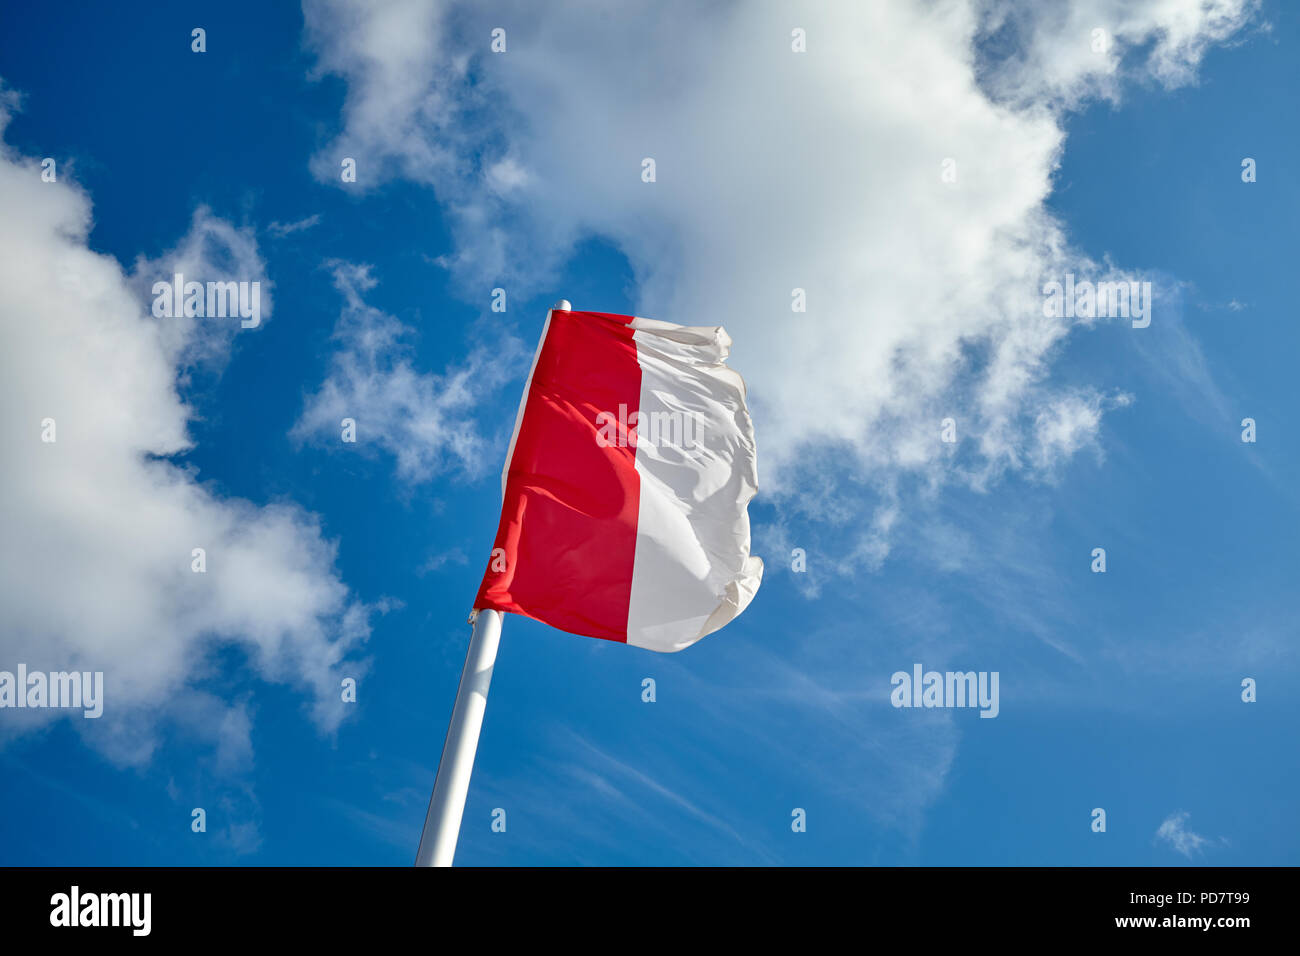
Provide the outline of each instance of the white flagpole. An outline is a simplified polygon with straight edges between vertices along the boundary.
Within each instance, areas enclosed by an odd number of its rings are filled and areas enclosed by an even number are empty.
[[[451,866],[454,855],[486,704],[487,695],[500,639],[502,620],[500,612],[492,609],[477,610],[472,634],[416,858],[416,866]]]
[[[471,618],[474,626],[417,854],[416,866],[452,866],[457,841],[502,628],[501,612],[492,609],[476,610]],[[570,311],[572,305],[566,300],[559,300],[553,310]]]

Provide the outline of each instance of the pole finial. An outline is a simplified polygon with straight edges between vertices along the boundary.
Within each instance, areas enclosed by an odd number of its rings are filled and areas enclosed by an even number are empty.
[[[568,299],[559,299],[553,307],[553,310],[558,311],[572,311],[572,306]]]

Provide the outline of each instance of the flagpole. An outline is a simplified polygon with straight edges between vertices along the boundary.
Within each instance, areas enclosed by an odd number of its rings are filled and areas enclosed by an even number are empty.
[[[470,618],[474,626],[417,853],[416,866],[451,866],[453,860],[486,705],[486,701],[499,643],[502,624],[501,612],[493,609],[475,609]],[[560,299],[552,310],[570,311],[572,307],[568,300]]]
[[[493,608],[475,611],[474,626],[416,858],[416,866],[451,866],[454,855],[486,704],[487,695],[498,648],[502,623],[501,613]]]

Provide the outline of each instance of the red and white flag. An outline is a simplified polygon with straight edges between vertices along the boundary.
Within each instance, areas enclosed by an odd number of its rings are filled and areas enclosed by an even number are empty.
[[[750,603],[761,582],[763,563],[751,554],[747,504],[757,491],[755,440],[742,377],[724,364],[732,341],[722,327],[685,327],[654,320],[605,313],[551,310],[526,384],[503,474],[503,508],[494,548],[474,606],[527,615],[562,630],[666,652],[681,650],[734,619]]]

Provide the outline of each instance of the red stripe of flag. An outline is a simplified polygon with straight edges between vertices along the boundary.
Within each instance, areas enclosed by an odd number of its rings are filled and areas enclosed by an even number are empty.
[[[570,633],[625,642],[636,546],[640,481],[635,465],[634,437],[617,447],[603,447],[597,440],[597,415],[627,408],[626,422],[640,405],[641,371],[632,329],[625,324],[628,317],[602,313],[553,311],[533,372],[506,481],[502,513],[491,559],[474,606],[526,615]]]

